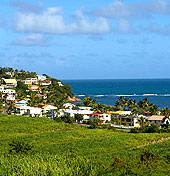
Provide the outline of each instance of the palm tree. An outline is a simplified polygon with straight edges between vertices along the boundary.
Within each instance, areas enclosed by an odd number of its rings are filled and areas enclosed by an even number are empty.
[[[14,101],[10,101],[8,105],[7,111],[9,115],[10,114],[12,113],[13,110],[14,112],[14,104],[15,106]]]
[[[168,106],[166,107],[161,110],[161,114],[167,117],[169,117],[170,111],[168,108]]]
[[[146,125],[146,122],[143,116],[139,117],[141,118],[138,118],[137,123],[141,126],[142,130]]]
[[[121,110],[122,106],[124,99],[121,95],[117,100],[116,103],[116,107],[120,108]]]

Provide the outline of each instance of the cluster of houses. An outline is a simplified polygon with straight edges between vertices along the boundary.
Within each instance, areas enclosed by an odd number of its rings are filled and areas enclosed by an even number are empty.
[[[16,92],[13,88],[17,87],[17,81],[20,81],[27,85],[27,91],[35,91],[35,92],[39,90],[39,84],[43,86],[48,86],[52,84],[51,80],[49,80],[43,75],[39,75],[35,78],[26,78],[25,80],[7,79],[2,78],[1,80],[0,91],[2,93],[2,97],[6,99],[8,101],[13,101],[15,102],[14,111],[16,115],[25,115],[34,117],[37,116],[42,117],[46,116],[50,118],[58,117],[69,114],[72,118],[73,117],[77,114],[82,114],[83,118],[83,119],[82,123],[84,121],[94,120],[96,118],[100,119],[101,123],[110,123],[112,119],[112,117],[115,117],[115,121],[112,125],[112,126],[120,128],[132,128],[136,127],[136,128],[140,127],[139,121],[138,119],[142,116],[140,115],[134,115],[129,111],[110,111],[106,113],[98,113],[94,111],[93,111],[91,107],[80,107],[76,109],[74,104],[70,103],[66,103],[63,105],[64,109],[57,110],[57,107],[54,106],[49,104],[40,104],[33,107],[28,106],[28,104],[27,100],[18,100],[15,98],[16,94]],[[153,115],[149,112],[145,112],[147,113],[144,115],[142,115],[149,126],[150,125],[154,124],[159,126],[160,127],[164,124],[170,123],[170,121],[168,117],[157,115]],[[36,93],[38,97],[48,98],[46,96],[46,95]],[[64,85],[60,82],[57,83],[60,87]]]

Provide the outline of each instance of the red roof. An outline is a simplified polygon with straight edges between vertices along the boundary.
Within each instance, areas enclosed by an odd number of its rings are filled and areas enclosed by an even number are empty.
[[[45,80],[41,81],[41,83],[50,83],[52,81],[50,80]]]
[[[151,120],[157,120],[162,121],[165,117],[166,116],[162,116],[154,115],[146,119],[150,121]]]
[[[104,113],[91,113],[93,114],[89,114],[92,115],[100,115]]]

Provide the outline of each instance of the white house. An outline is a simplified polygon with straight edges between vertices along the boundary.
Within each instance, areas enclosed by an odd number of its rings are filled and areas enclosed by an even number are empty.
[[[12,89],[4,89],[3,92],[4,94],[15,95],[16,93],[16,91]]]
[[[58,82],[58,85],[61,87],[64,85],[60,82]]]
[[[33,117],[37,116],[42,117],[42,109],[40,108],[32,107],[24,105],[19,105],[15,106],[15,111],[16,115],[28,115]]]
[[[161,125],[169,123],[170,125],[170,119],[164,116],[152,115],[152,116],[147,118],[146,120],[149,126],[152,125],[157,125],[157,126],[161,127]]]
[[[75,105],[71,103],[66,103],[62,106],[67,109],[71,109],[75,107]]]
[[[42,105],[43,113],[45,113],[51,110],[56,110],[58,108],[52,105],[44,105],[43,107]]]
[[[44,86],[48,86],[51,85],[51,80],[43,80],[39,82],[41,83],[40,84]]]
[[[2,81],[3,79],[3,83],[4,87],[8,88],[9,87],[16,87],[17,85],[17,81],[14,79],[4,79],[3,77]]]
[[[60,113],[59,117],[60,116],[64,116],[62,115],[68,114],[72,117],[76,116],[74,115],[77,114],[82,114],[83,115],[83,119],[85,120],[89,120],[90,113],[91,114],[95,111],[87,110],[78,110],[66,109],[64,110],[65,109],[59,111]]]
[[[40,108],[32,107],[28,107],[26,113],[27,111],[27,115],[29,115],[33,117],[37,116],[42,117],[42,109]]]
[[[100,119],[102,122],[102,123],[106,123],[108,120],[108,122],[111,121],[111,115],[110,114],[100,113],[94,113],[90,114],[89,118],[90,120],[94,120],[96,118]]]
[[[37,75],[38,80],[41,81],[48,79],[45,77],[47,76],[42,75]]]
[[[131,111],[110,111],[109,114],[118,115],[123,115],[121,116],[127,115],[131,115]]]
[[[87,107],[83,106],[78,108],[81,110],[87,110],[89,111],[93,108],[91,107]]]

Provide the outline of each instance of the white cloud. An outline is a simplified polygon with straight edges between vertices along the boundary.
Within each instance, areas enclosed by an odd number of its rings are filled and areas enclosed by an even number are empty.
[[[150,16],[154,13],[161,14],[165,14],[170,13],[170,2],[169,4],[168,0],[157,0],[150,2],[139,2],[133,3],[135,2],[127,3],[129,2],[124,2],[121,0],[114,0],[113,3],[110,4],[106,6],[103,6],[91,12],[93,15],[98,16],[106,17],[110,18],[117,17],[121,18],[124,17],[143,17]]]
[[[170,35],[170,24],[163,26],[156,24],[152,24],[148,27],[147,31],[150,32],[159,34],[164,35]]]
[[[129,33],[133,32],[133,28],[132,30],[131,25],[128,20],[122,19],[121,18],[118,22],[118,28],[121,33]]]
[[[79,11],[79,17],[81,14],[81,18],[76,18],[74,22],[67,24],[65,23],[64,18],[62,14],[62,8],[60,7],[53,7],[51,8],[46,9],[41,13],[27,12],[18,12],[16,15],[14,22],[14,30],[18,32],[28,32],[37,33],[58,34],[100,34],[105,33],[110,31],[110,27],[107,20],[103,17],[99,17],[92,21],[92,22],[87,19],[81,11]]]
[[[22,0],[14,0],[16,1],[12,1],[11,0],[10,5],[17,8],[21,11],[27,12],[25,11],[30,12],[36,12],[37,13],[38,11],[39,13],[42,8],[42,4],[40,3],[37,4],[36,2],[36,4],[25,2]]]
[[[41,34],[31,34],[22,38],[17,39],[11,43],[14,45],[27,46],[47,46],[49,45],[48,40],[45,40]]]

